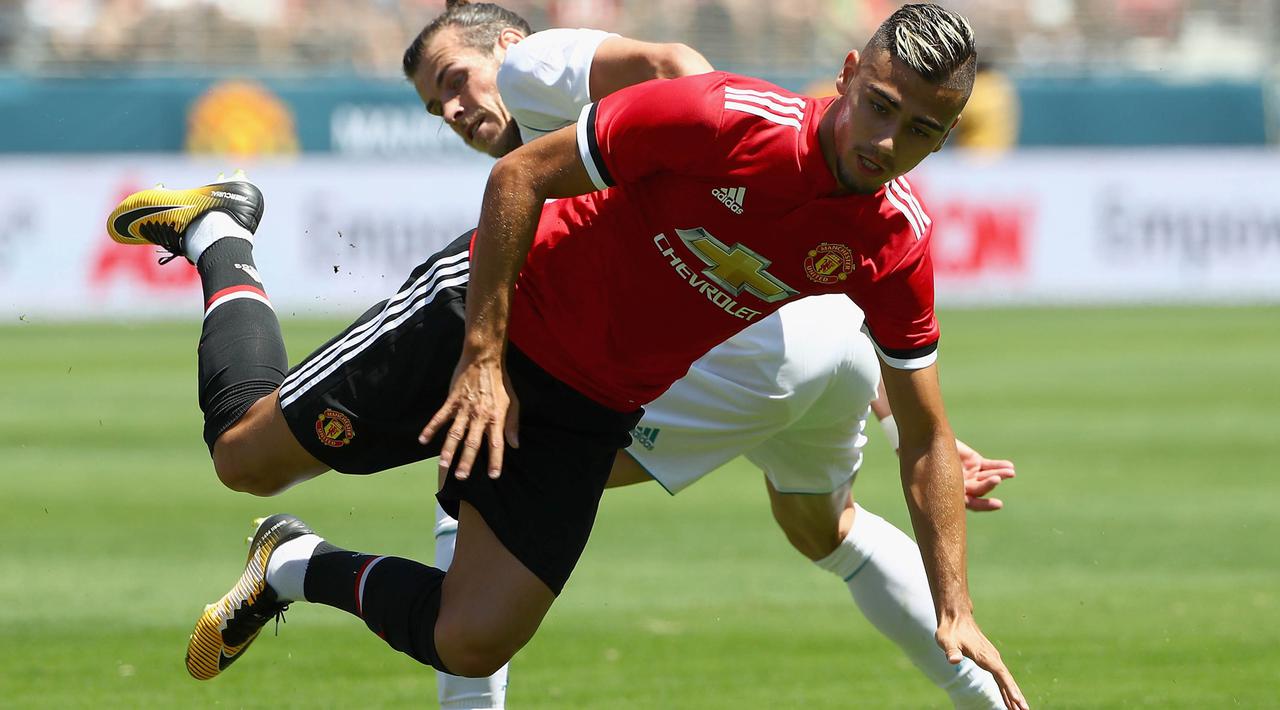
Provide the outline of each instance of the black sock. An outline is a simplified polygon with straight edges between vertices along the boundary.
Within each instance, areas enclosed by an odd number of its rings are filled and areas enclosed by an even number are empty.
[[[391,647],[442,672],[450,673],[439,658],[434,641],[434,629],[439,612],[444,572],[407,559],[362,554],[338,548],[326,542],[318,545],[309,561],[304,582],[306,600],[332,606],[362,618],[369,629],[385,640]]]
[[[197,267],[203,285],[205,308],[202,334],[198,350],[200,406],[205,415],[204,437],[211,451],[216,438],[238,421],[253,403],[277,389],[285,377],[288,367],[284,344],[277,318],[267,299],[252,258],[252,244],[245,239],[228,237],[216,240],[202,254]]]

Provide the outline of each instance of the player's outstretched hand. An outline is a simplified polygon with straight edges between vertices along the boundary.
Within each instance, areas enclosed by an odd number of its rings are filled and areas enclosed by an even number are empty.
[[[957,438],[956,445],[962,467],[965,492],[965,504],[968,509],[977,512],[997,511],[1004,506],[1002,499],[984,497],[1005,479],[1015,477],[1016,473],[1013,462],[1006,460],[990,460]]]
[[[1010,710],[1029,710],[1029,705],[1009,670],[1005,665],[998,650],[985,636],[972,616],[944,619],[940,622],[936,637],[937,643],[945,652],[949,662],[957,665],[965,655],[993,675],[1000,689],[1006,707]]]
[[[478,359],[464,354],[455,372],[449,395],[444,404],[423,429],[418,441],[425,445],[449,423],[439,458],[439,467],[442,474],[446,474],[457,455],[457,464],[454,475],[460,480],[467,479],[478,454],[487,439],[488,451],[488,476],[497,479],[501,473],[505,439],[518,448],[517,427],[519,405],[499,358]]]

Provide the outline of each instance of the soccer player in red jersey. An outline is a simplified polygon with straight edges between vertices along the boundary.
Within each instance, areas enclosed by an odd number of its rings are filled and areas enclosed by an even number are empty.
[[[853,325],[862,323],[862,312],[846,295],[837,293],[788,301],[779,310],[710,349],[659,397],[645,405],[643,417],[632,433],[633,444],[616,456],[608,487],[656,480],[673,496],[740,455],[763,472],[774,518],[794,547],[847,589],[860,612],[905,653],[924,676],[947,693],[954,707],[968,709],[1004,707],[993,677],[967,659],[953,666],[935,642],[936,615],[919,550],[907,534],[852,499],[852,484],[861,467],[869,399],[875,397],[880,377],[879,360],[868,338]],[[439,116],[470,147],[498,158],[563,126],[573,125],[585,106],[619,89],[653,78],[671,78],[714,71],[702,56],[687,46],[641,42],[599,30],[557,28],[534,33],[524,19],[499,5],[451,0],[447,10],[427,24],[405,53],[404,70],[429,113]],[[439,672],[437,688],[441,708],[499,710],[504,707],[509,674],[506,666],[490,677],[466,679]],[[1000,507],[1000,501],[979,496],[1013,471],[1010,462],[990,461],[958,441],[968,506],[980,510]],[[446,571],[454,554],[457,522],[437,506],[434,566]],[[730,210],[744,214],[754,201],[742,186],[716,188],[711,192]],[[887,397],[873,404],[879,417],[888,415]],[[896,442],[897,428],[889,416],[881,423]]]
[[[260,192],[242,180],[185,191],[148,190],[126,199],[108,221],[117,240],[159,244],[195,263],[205,285],[206,311],[201,347],[201,400],[216,470],[229,485],[254,489],[254,479],[324,472],[370,473],[438,454],[445,481],[438,500],[459,522],[457,551],[448,574],[403,558],[363,554],[335,547],[289,515],[272,516],[260,526],[240,581],[198,621],[188,649],[188,671],[210,678],[239,657],[268,620],[292,600],[325,603],[358,616],[391,646],[443,671],[485,676],[506,662],[535,632],[583,550],[612,461],[640,412],[709,348],[799,296],[843,292],[862,307],[897,415],[904,491],[938,613],[937,642],[953,661],[967,655],[995,676],[1009,707],[1027,707],[1013,677],[975,621],[967,589],[962,486],[956,450],[937,384],[929,219],[903,175],[943,143],[971,90],[976,57],[971,29],[962,17],[934,5],[907,5],[883,24],[862,53],[847,54],[834,100],[805,99],[757,80],[721,73],[632,86],[587,107],[578,123],[508,154],[490,174],[479,227],[416,268],[402,289],[279,379],[283,357],[279,329],[251,258],[252,237],[262,212]],[[734,211],[714,192],[727,186],[751,192],[750,210]]]

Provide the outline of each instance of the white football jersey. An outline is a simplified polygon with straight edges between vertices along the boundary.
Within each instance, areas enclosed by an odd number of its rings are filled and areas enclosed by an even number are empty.
[[[592,101],[589,92],[590,70],[596,50],[604,40],[619,35],[591,29],[551,29],[535,33],[509,48],[497,75],[497,86],[505,104],[518,126],[523,142],[527,143],[541,136],[576,122],[581,109]]]

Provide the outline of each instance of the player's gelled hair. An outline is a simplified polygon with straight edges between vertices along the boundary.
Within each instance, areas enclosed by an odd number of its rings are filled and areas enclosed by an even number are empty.
[[[521,30],[527,35],[533,33],[529,23],[519,15],[512,11],[493,3],[472,3],[467,0],[447,0],[445,11],[430,22],[417,36],[404,53],[403,70],[406,77],[412,79],[419,67],[424,49],[429,41],[437,32],[446,27],[457,27],[464,44],[480,51],[491,51],[502,30],[509,27]]]
[[[977,56],[973,29],[963,16],[934,4],[907,4],[895,11],[877,30],[867,44],[868,49],[875,48],[886,49],[895,57],[932,82],[958,88],[970,89],[976,72]]]

